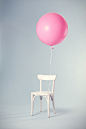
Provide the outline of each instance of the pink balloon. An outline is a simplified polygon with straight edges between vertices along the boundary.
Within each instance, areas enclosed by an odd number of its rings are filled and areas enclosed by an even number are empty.
[[[36,27],[36,31],[39,38],[43,43],[49,45],[49,46],[53,46],[58,44],[61,43],[66,36],[68,31],[68,26],[66,21],[60,14],[54,13],[50,13],[43,15],[39,20]]]

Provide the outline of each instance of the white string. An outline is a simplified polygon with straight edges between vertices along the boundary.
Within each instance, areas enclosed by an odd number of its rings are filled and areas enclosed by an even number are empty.
[[[52,48],[51,46],[51,51],[50,62],[50,76],[51,74],[51,67],[52,55]],[[51,84],[51,80],[48,87],[49,92],[50,90],[49,88]]]

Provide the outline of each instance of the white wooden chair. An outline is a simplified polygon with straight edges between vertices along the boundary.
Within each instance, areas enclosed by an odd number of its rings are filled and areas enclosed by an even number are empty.
[[[32,92],[31,93],[31,117],[33,114],[33,107],[34,99],[36,96],[40,96],[40,113],[42,110],[42,97],[45,97],[47,101],[48,113],[48,119],[50,116],[50,97],[53,103],[53,109],[55,114],[55,110],[54,99],[54,87],[55,83],[56,75],[39,75],[37,76],[40,81],[40,91]],[[42,80],[53,80],[52,91],[53,92],[47,91],[42,91]]]

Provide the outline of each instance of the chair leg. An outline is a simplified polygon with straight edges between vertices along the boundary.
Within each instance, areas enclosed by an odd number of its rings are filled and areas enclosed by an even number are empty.
[[[47,103],[48,111],[48,118],[50,118],[50,95],[48,95]]]
[[[54,94],[53,96],[52,103],[53,103],[53,107],[54,113],[56,113],[55,110],[54,98]]]
[[[40,96],[40,112],[42,112],[42,96]]]
[[[31,117],[33,114],[33,95],[31,95]]]

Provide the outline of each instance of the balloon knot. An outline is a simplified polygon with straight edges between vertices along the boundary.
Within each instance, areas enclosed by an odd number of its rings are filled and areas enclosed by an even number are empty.
[[[53,48],[55,47],[51,46],[52,49],[55,49]]]

